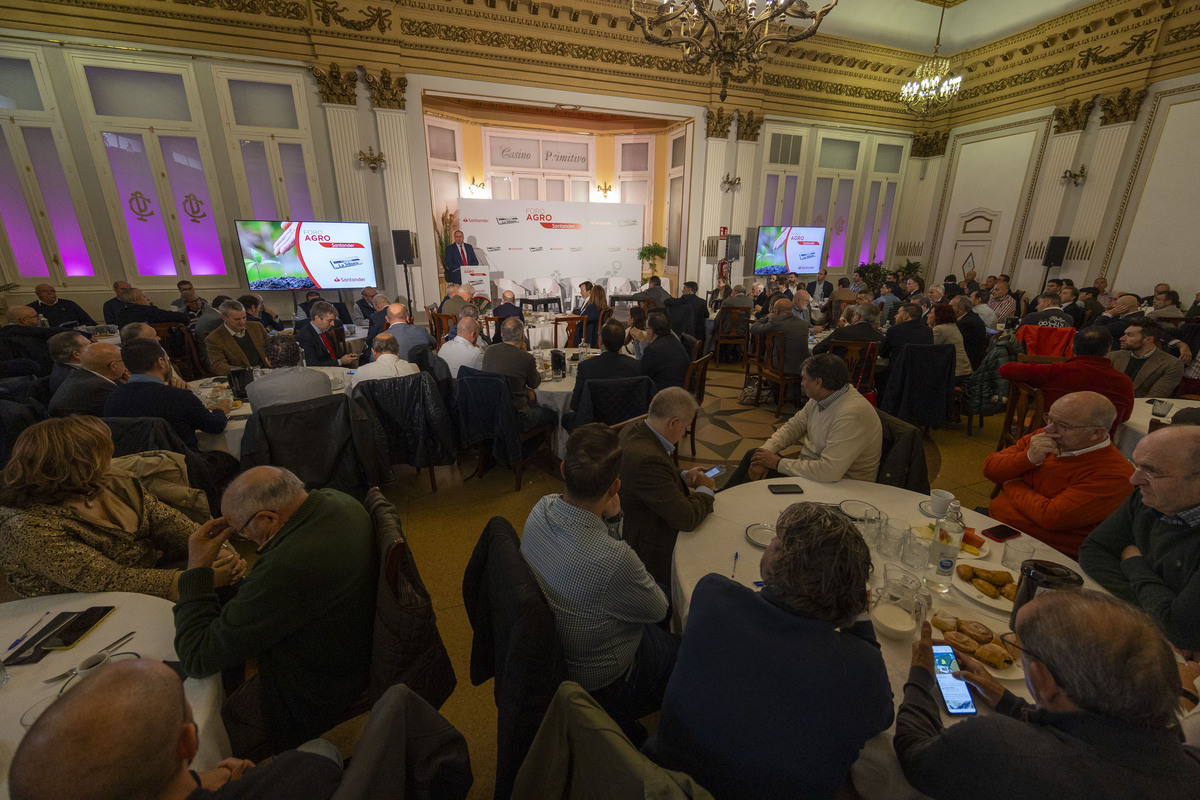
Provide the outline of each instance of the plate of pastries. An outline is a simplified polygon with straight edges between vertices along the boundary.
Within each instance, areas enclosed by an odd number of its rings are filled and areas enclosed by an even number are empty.
[[[976,564],[960,564],[956,566],[952,586],[967,597],[981,604],[1005,613],[1010,613],[1017,589],[1017,585],[1011,571],[988,569]]]
[[[948,612],[939,610],[930,619],[931,625],[941,631],[944,641],[958,652],[971,655],[986,666],[993,676],[1000,680],[1024,680],[1019,648],[1001,640],[1000,635],[983,623],[958,617]]]

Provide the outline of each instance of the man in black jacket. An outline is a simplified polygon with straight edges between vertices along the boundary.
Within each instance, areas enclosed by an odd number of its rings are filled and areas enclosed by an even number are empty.
[[[833,284],[826,279],[827,272],[824,268],[818,272],[816,280],[808,282],[806,286],[806,290],[813,300],[815,300],[822,304],[829,299],[834,290]]]
[[[705,334],[705,326],[704,322],[709,316],[707,304],[698,294],[698,283],[694,281],[688,281],[683,284],[683,288],[679,298],[667,298],[663,304],[669,309],[677,307],[691,308],[693,313],[693,330],[681,331],[677,333],[690,333],[698,339],[703,339]]]
[[[665,313],[650,313],[647,322],[647,343],[641,361],[642,373],[654,381],[656,392],[672,386],[683,386],[690,361],[689,356],[681,341],[671,333],[669,321]]]
[[[95,326],[95,321],[83,308],[73,301],[57,297],[57,291],[51,284],[43,283],[35,287],[35,292],[38,299],[30,305],[36,312],[45,318],[51,327],[74,327],[82,325]]]
[[[921,319],[922,311],[920,305],[913,303],[903,303],[897,310],[892,327],[886,332],[881,358],[894,358],[898,349],[909,344],[933,344],[932,329]]]
[[[316,301],[309,308],[310,321],[297,323],[294,336],[304,355],[306,366],[352,366],[358,362],[358,355],[346,354],[338,358],[332,337],[329,333],[335,322],[338,313],[332,305],[323,301]]]
[[[973,370],[978,368],[987,346],[987,336],[985,324],[973,310],[971,300],[963,294],[953,298],[950,303],[958,318],[957,325],[962,335],[964,347]]]
[[[58,334],[69,332],[65,329],[54,327],[40,327],[37,312],[28,306],[12,306],[6,312],[7,325],[0,329],[0,358],[7,359],[27,358],[37,362],[39,369],[38,374],[43,376],[51,374],[54,363],[49,350],[49,340]]]
[[[189,324],[189,317],[183,313],[166,311],[153,306],[142,290],[134,288],[120,290],[119,296],[126,304],[117,312],[117,323],[121,328],[132,322],[140,322],[149,324],[160,323],[174,323]]]
[[[570,405],[572,410],[577,410],[583,395],[583,387],[588,380],[638,377],[642,375],[641,366],[637,360],[621,353],[625,340],[625,327],[621,322],[611,319],[601,328],[600,338],[605,350],[601,354],[580,362]]]

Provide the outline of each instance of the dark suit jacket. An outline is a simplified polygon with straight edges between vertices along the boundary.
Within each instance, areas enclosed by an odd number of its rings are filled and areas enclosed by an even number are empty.
[[[488,347],[485,351],[482,365],[483,371],[501,375],[506,379],[513,397],[514,405],[519,413],[529,405],[526,389],[535,389],[540,385],[541,377],[533,355],[512,344],[502,343]]]
[[[641,361],[642,373],[654,381],[656,392],[672,386],[683,386],[690,360],[689,355],[680,340],[669,334],[661,337],[646,345]]]
[[[500,328],[505,318],[515,316],[524,321],[522,310],[516,305],[512,303],[502,303],[493,308],[491,315],[501,319],[496,325],[491,338],[492,343],[501,343],[501,333]]]
[[[56,334],[64,332],[66,329],[52,327],[48,328],[10,324],[0,328],[0,360],[8,360],[20,358],[27,358],[37,362],[39,366],[39,375],[45,376],[50,374],[54,365],[49,353],[48,340]]]
[[[977,369],[982,360],[987,344],[987,338],[986,327],[982,319],[972,311],[968,311],[962,318],[958,320],[957,325],[962,335],[964,347],[973,370]]]
[[[52,327],[88,325],[92,326],[96,324],[92,317],[80,306],[73,301],[61,298],[53,305],[46,305],[36,300],[28,305],[46,319]]]
[[[705,339],[705,329],[704,320],[708,318],[709,314],[707,305],[701,296],[685,293],[677,298],[669,298],[664,301],[666,307],[681,306],[691,306],[694,316],[694,330],[686,331],[699,339]],[[685,331],[677,331],[682,334]]]
[[[763,320],[752,325],[750,331],[755,334],[763,334],[775,332],[783,332],[785,337],[785,351],[786,361],[783,366],[785,372],[795,374],[800,372],[801,366],[810,355],[808,343],[808,323],[790,313],[780,317],[771,314]],[[772,364],[778,367],[777,353],[772,353]]]
[[[49,389],[52,395],[59,389],[68,376],[81,369],[78,365],[70,366],[59,363],[54,363],[50,374]]]
[[[443,262],[446,281],[450,283],[461,283],[461,266],[477,266],[479,262],[472,245],[463,242],[467,258],[465,265],[462,261],[458,246],[452,242],[444,250]]]
[[[197,429],[214,434],[223,432],[227,424],[227,416],[220,410],[206,410],[201,400],[189,390],[152,382],[134,382],[121,385],[109,394],[104,406],[104,417],[158,417],[166,420],[183,442],[192,450],[198,450]]]
[[[898,348],[910,344],[933,345],[932,331],[926,322],[919,320],[910,320],[905,322],[894,325],[887,331],[881,357],[894,358]]]
[[[646,290],[635,293],[632,297],[635,301],[648,300],[654,301],[654,307],[664,308],[667,300],[671,299],[671,295],[664,289],[660,286],[648,286]]]
[[[592,357],[580,363],[577,370],[576,381],[570,405],[571,409],[577,410],[582,397],[584,384],[591,379],[608,379],[638,377],[642,375],[641,364],[635,359],[617,352],[605,351],[599,355]]]
[[[320,366],[338,366],[339,362],[330,356],[318,333],[309,320],[300,320],[294,331],[294,337],[303,352],[305,366],[311,367]],[[332,336],[328,336],[331,346],[333,343]]]
[[[335,308],[335,311],[338,319],[345,325],[353,324],[352,314],[342,301],[325,301]],[[314,300],[301,303],[298,307],[303,311],[305,317],[311,320],[310,307],[318,301]]]
[[[50,416],[61,417],[77,414],[84,414],[100,417],[104,415],[104,405],[107,398],[117,388],[116,384],[88,370],[80,368],[72,371],[53,395],[47,409]]]
[[[823,282],[823,289],[822,300],[828,300],[833,293],[834,287],[830,281],[827,280]],[[815,297],[817,283],[815,280],[807,283],[806,290],[810,296]]]
[[[624,427],[620,435],[622,453],[620,498],[624,517],[623,533],[625,541],[632,547],[655,580],[667,586],[671,584],[670,565],[678,531],[692,531],[712,512],[714,499],[710,494],[693,492],[688,489],[662,443],[645,420]]]
[[[431,351],[436,348],[437,344],[427,329],[414,323],[395,323],[387,328],[385,332],[391,335],[397,340],[399,347],[399,357],[403,360],[408,360],[409,352],[414,348],[420,346],[427,346]]]
[[[1113,344],[1110,352],[1120,351],[1121,346],[1119,341],[1128,326],[1145,316],[1139,310],[1121,317],[1112,318],[1101,315],[1093,317],[1091,325],[1100,325],[1108,329],[1111,335]]]
[[[830,335],[815,346],[812,351],[814,355],[828,352],[838,341],[876,341],[882,346],[885,342],[885,336],[868,323],[864,322],[859,322],[843,327],[835,328]]]
[[[284,323],[277,317],[270,317],[264,313],[261,317],[247,314],[247,322],[255,322],[261,325],[266,329],[278,331],[284,330]]]
[[[206,337],[205,344],[211,371],[218,375],[228,375],[233,367],[250,367],[251,365],[244,352],[233,335],[222,325]],[[268,336],[262,325],[247,321],[246,333],[262,362],[260,366],[267,366],[265,347]]]
[[[116,325],[119,313],[126,305],[124,301],[117,297],[112,297],[103,304],[102,310],[105,324],[110,325]]]
[[[117,326],[122,327],[133,322],[138,322],[151,324],[158,323],[177,323],[186,324],[190,321],[186,314],[163,310],[151,305],[126,304],[117,312]]]
[[[1062,311],[1070,316],[1073,322],[1073,326],[1078,329],[1081,325],[1084,312],[1084,308],[1076,303],[1074,302],[1062,307]]]

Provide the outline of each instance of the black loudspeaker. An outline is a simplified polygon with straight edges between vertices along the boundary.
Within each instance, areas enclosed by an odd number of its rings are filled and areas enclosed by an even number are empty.
[[[1048,241],[1044,257],[1042,262],[1042,266],[1047,267],[1060,267],[1063,265],[1069,241],[1069,237],[1065,236],[1051,236]]]
[[[414,257],[411,236],[411,232],[407,230],[393,230],[392,234],[396,265],[411,264],[415,261]]]

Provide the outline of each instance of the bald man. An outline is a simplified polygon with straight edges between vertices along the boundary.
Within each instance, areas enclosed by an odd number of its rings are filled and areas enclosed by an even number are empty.
[[[120,347],[109,343],[95,343],[87,346],[82,350],[80,368],[72,371],[51,398],[48,408],[50,416],[61,417],[77,414],[103,416],[104,402],[119,383],[124,383],[130,375],[123,362]]]
[[[341,762],[335,747],[326,742],[313,743],[311,751],[289,751],[278,755],[268,767],[256,767],[252,762],[234,758],[226,759],[212,769],[194,773],[189,766],[198,753],[200,732],[178,676],[162,662],[152,659],[137,659],[106,664],[80,682],[46,709],[22,740],[11,765],[9,791],[13,800],[51,800],[55,798],[137,798],[141,800],[201,800],[205,798],[294,798],[321,800],[332,796],[341,778]]]
[[[257,660],[258,674],[230,697],[226,723],[234,753],[246,753],[267,741],[275,753],[321,734],[336,724],[368,685],[378,567],[371,518],[356,499],[330,488],[309,492],[294,474],[278,467],[255,467],[235,477],[221,498],[222,517],[203,525],[190,537],[187,569],[179,578],[179,599],[175,607],[175,648],[188,675],[202,677],[242,665],[251,657]],[[214,590],[213,564],[224,542],[236,534],[254,543],[259,557],[252,572],[222,609]]]
[[[394,303],[388,306],[386,319],[388,326],[386,332],[396,339],[398,346],[398,355],[401,360],[409,360],[410,351],[415,347],[423,345],[429,347],[431,351],[436,348],[436,344],[431,334],[423,327],[414,324],[408,308],[404,303]]]
[[[1134,490],[1128,481],[1134,470],[1108,437],[1118,411],[1110,400],[1094,391],[1068,393],[1054,402],[1046,416],[1046,427],[1022,437],[1017,443],[984,459],[983,475],[1004,489],[990,504],[988,515],[1049,545],[1075,559],[1082,543],[1091,531],[1117,509]]]
[[[118,312],[126,305],[126,301],[121,298],[121,293],[132,289],[131,284],[123,280],[117,280],[112,285],[114,296],[106,301],[103,305],[102,310],[105,324],[114,326],[118,324],[117,319]]]
[[[56,335],[68,331],[57,327],[39,327],[38,312],[28,306],[13,306],[6,310],[6,325],[0,329],[0,360],[26,358],[38,362],[38,375],[49,375],[54,363],[49,350],[49,340]]]
[[[56,288],[46,282],[35,287],[36,301],[30,304],[34,311],[44,317],[52,327],[65,327],[72,328],[82,325],[92,326],[96,324],[92,317],[80,306],[73,301],[57,297]]]

